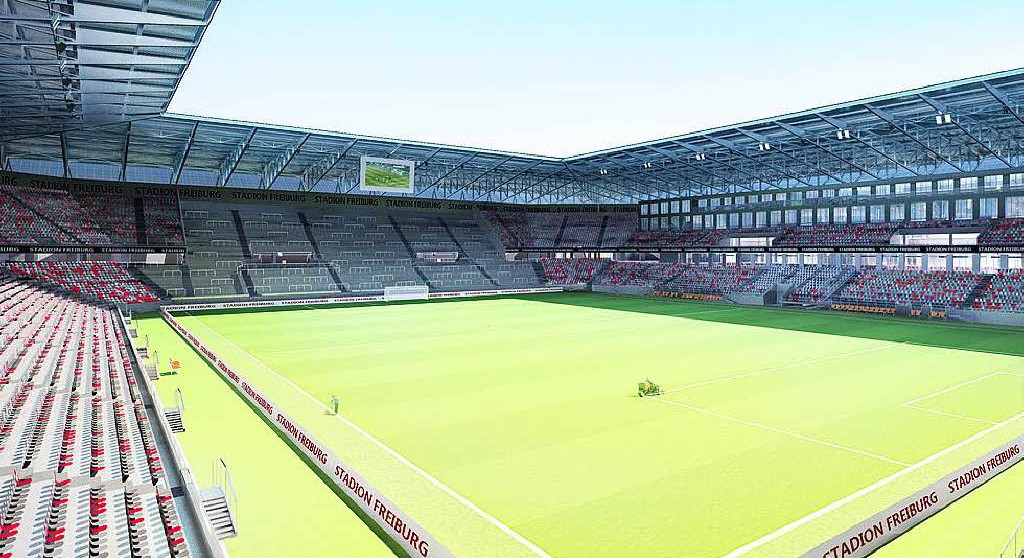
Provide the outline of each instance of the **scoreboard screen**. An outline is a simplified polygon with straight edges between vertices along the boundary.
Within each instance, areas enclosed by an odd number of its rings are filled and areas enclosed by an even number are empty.
[[[415,162],[411,161],[368,157],[361,157],[360,190],[367,192],[402,193],[414,193],[414,180]]]

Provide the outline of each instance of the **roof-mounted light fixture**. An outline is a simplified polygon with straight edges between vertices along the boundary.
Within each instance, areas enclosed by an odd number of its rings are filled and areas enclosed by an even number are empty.
[[[599,172],[600,175],[606,175],[608,174],[608,170],[606,169],[600,169]]]
[[[653,164],[648,161],[644,161],[641,168],[648,169],[652,168]]]
[[[836,136],[838,140],[846,140],[851,138],[851,131],[848,129],[841,129],[836,131]]]
[[[760,142],[758,146],[759,151],[770,151],[772,148],[771,144],[767,142]]]
[[[935,120],[937,125],[950,124],[952,121],[952,115],[948,113],[940,113],[936,115]]]
[[[703,153],[698,153],[695,155],[695,159],[699,161],[703,161],[707,160],[707,154]]]

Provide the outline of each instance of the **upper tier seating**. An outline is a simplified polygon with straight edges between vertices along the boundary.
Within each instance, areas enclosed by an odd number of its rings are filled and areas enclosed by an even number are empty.
[[[997,246],[1011,246],[1024,244],[1024,219],[1018,218],[1012,219],[1004,219],[993,221],[986,231],[980,234],[978,240],[978,245]]]
[[[69,246],[81,245],[92,246],[134,246],[141,245],[179,246],[183,243],[177,199],[173,197],[156,196],[143,198],[138,205],[135,198],[120,195],[69,193],[62,190],[7,186],[0,190],[0,241],[11,244]]]
[[[507,211],[483,211],[484,217],[494,230],[504,245],[509,248],[564,248],[587,247],[614,247],[623,246],[630,235],[636,230],[637,223],[636,214],[625,212],[527,212],[511,210]]]
[[[653,230],[636,232],[629,240],[628,244],[632,246],[652,247],[683,247],[687,246],[700,247],[709,247],[718,246],[728,235],[729,231],[722,229],[681,230],[666,229]]]
[[[566,218],[565,214],[549,212],[491,211],[484,211],[485,217],[498,234],[503,243],[508,247],[554,247],[556,238]]]
[[[912,305],[933,305],[945,307],[959,307],[967,301],[968,297],[981,280],[981,276],[967,271],[958,271],[880,270],[864,268],[835,295],[835,299],[849,302]]]
[[[86,303],[75,297],[62,296],[20,280],[0,279],[0,384],[0,557],[64,557],[186,558],[189,553],[154,433],[115,310]]]
[[[590,282],[594,275],[607,260],[584,258],[574,258],[570,259],[560,258],[541,258],[540,262],[543,267],[548,284],[563,285],[571,285],[582,284]]]
[[[60,261],[56,262],[9,262],[6,268],[14,275],[47,283],[77,294],[86,295],[101,301],[118,303],[135,304],[160,301],[159,297],[144,284],[131,275],[123,265],[114,261]]]
[[[889,244],[897,228],[895,223],[871,223],[854,225],[821,225],[810,227],[799,227],[789,228],[773,242],[774,246],[872,246]]]
[[[182,277],[192,284],[194,296],[201,297],[232,296],[245,294],[238,271],[244,262],[243,250],[230,208],[220,204],[204,204],[185,201],[182,205],[184,233],[188,244],[187,266],[181,270],[187,278]]]

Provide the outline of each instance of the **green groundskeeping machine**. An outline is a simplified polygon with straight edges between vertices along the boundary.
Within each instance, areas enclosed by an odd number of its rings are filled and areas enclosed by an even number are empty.
[[[657,396],[663,394],[663,391],[660,386],[649,379],[646,379],[638,384],[638,393],[639,397]]]

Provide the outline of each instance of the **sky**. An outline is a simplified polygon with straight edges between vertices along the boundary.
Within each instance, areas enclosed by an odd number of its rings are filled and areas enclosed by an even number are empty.
[[[1019,1],[822,0],[583,0],[431,0],[224,0],[170,106],[172,112],[553,156],[578,154],[1024,66],[1024,33],[1019,33]]]

